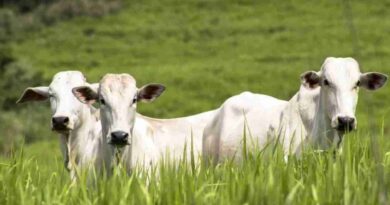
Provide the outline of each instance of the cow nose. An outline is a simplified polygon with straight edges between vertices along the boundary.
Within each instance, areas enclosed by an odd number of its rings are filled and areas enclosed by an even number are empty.
[[[112,132],[111,135],[113,143],[122,143],[127,141],[128,137],[129,134],[125,132],[121,131],[114,131],[116,132]]]
[[[354,129],[355,125],[355,118],[349,117],[338,117],[338,130],[343,131],[352,131]]]
[[[53,125],[65,125],[69,123],[69,118],[67,117],[62,116],[58,117],[53,117],[52,120]]]
[[[69,118],[64,116],[56,116],[58,117],[53,117],[52,120],[52,129],[56,131],[62,132],[63,131],[69,130],[68,126],[69,122]]]

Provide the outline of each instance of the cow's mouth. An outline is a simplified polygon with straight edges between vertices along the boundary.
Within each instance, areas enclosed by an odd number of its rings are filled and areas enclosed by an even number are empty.
[[[68,127],[64,125],[53,125],[52,127],[52,131],[62,134],[67,134],[73,129],[71,129]]]
[[[129,140],[116,140],[112,139],[107,143],[112,145],[120,148],[126,146],[131,144],[127,141]]]
[[[355,127],[352,123],[352,125],[346,125],[340,126],[340,125],[336,127],[336,129],[339,133],[343,134],[351,132],[355,129]]]

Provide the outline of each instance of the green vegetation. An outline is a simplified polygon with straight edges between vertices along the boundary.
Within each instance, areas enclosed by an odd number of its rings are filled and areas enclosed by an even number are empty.
[[[50,157],[46,160],[32,147],[22,154],[18,154],[8,162],[0,164],[0,204],[7,204],[363,204],[379,204],[387,201],[390,169],[390,154],[382,155],[390,147],[383,135],[349,135],[343,146],[343,153],[334,155],[332,151],[324,153],[316,153],[309,149],[301,159],[290,158],[286,164],[279,149],[274,155],[268,151],[249,156],[241,165],[228,162],[213,168],[190,167],[186,162],[166,163],[160,167],[158,176],[152,174],[149,179],[144,170],[136,170],[132,175],[128,176],[121,170],[117,170],[116,174],[108,179],[102,179],[88,185],[84,178],[77,185],[71,183],[60,161],[55,161]],[[40,146],[40,150],[48,148],[54,145],[45,143]],[[31,155],[36,156],[31,159]]]
[[[175,171],[171,166],[163,167],[160,172],[161,179],[146,180],[141,170],[130,176],[119,175],[107,180],[99,180],[96,186],[71,185],[66,172],[63,168],[55,133],[51,133],[49,127],[50,108],[48,103],[34,103],[30,105],[14,105],[10,104],[28,85],[47,84],[55,73],[62,70],[82,70],[91,82],[95,82],[106,73],[130,73],[137,79],[139,86],[151,82],[159,82],[166,85],[167,91],[155,102],[138,106],[139,112],[153,117],[166,118],[184,116],[216,108],[228,97],[247,90],[288,100],[299,88],[299,75],[306,70],[318,70],[326,56],[351,56],[359,60],[362,71],[378,71],[390,74],[390,3],[385,0],[379,0],[374,3],[361,0],[321,0],[317,1],[289,0],[236,1],[230,0],[155,0],[137,1],[125,0],[119,12],[98,17],[83,15],[64,21],[57,20],[53,26],[19,32],[16,39],[9,39],[10,32],[0,27],[0,94],[1,98],[0,127],[3,131],[0,138],[1,151],[5,154],[0,165],[0,204],[119,204],[202,204],[206,203],[259,204],[377,204],[388,199],[390,180],[389,142],[390,128],[387,123],[390,113],[390,85],[374,93],[361,90],[357,112],[359,132],[346,137],[343,153],[334,158],[331,153],[315,154],[309,151],[302,160],[292,159],[286,164],[279,153],[251,158],[241,165],[227,163],[214,169],[192,169],[182,164]],[[15,156],[10,157],[11,144],[15,145]],[[0,24],[13,28],[11,24],[2,23],[5,18],[0,18]],[[24,155],[20,155],[20,146],[24,142]],[[0,17],[12,14],[0,12]]]

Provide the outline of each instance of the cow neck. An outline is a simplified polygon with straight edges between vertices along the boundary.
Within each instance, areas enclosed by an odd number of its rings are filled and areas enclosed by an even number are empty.
[[[97,110],[91,106],[85,105],[84,109],[81,110],[79,114],[79,120],[76,124],[75,128],[70,132],[67,138],[68,140],[67,144],[69,157],[68,155],[70,165],[72,167],[78,164],[80,160],[85,154],[85,149],[87,145],[93,145],[93,142],[98,136],[94,134],[96,126],[95,125],[100,122],[97,114],[96,115]]]
[[[327,114],[326,113],[326,104],[324,94],[325,93],[320,90],[318,99],[316,101],[316,112],[313,123],[313,127],[310,133],[311,133],[310,136],[313,142],[313,145],[318,148],[324,150],[329,148],[333,146],[338,146],[341,141],[341,137],[337,131],[331,127],[331,121]]]
[[[60,134],[60,143],[62,154],[63,152],[64,162],[65,167],[69,172],[71,169],[71,164],[69,160],[69,143],[69,134]]]
[[[132,140],[131,145],[127,146],[125,151],[123,152],[124,156],[124,160],[130,165],[130,169],[140,163],[142,163],[145,165],[155,162],[158,152],[158,148],[154,142],[154,133],[155,131],[151,124],[150,119],[136,112],[136,117],[134,126],[132,132]]]

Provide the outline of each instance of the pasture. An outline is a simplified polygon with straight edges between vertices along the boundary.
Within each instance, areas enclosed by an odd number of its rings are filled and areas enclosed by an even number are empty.
[[[151,82],[162,83],[168,88],[155,103],[138,105],[138,112],[151,117],[166,118],[185,116],[217,108],[226,98],[247,90],[288,100],[297,92],[300,84],[299,75],[305,71],[318,70],[326,56],[351,56],[357,59],[363,72],[376,71],[390,74],[390,2],[383,0],[373,3],[364,1],[336,0],[305,1],[301,0],[283,1],[248,1],[217,0],[205,1],[148,0],[141,2],[125,0],[122,9],[116,13],[97,18],[79,17],[36,31],[20,34],[19,39],[10,43],[13,54],[33,70],[42,72],[46,84],[56,72],[64,70],[82,70],[90,82],[96,82],[106,73],[129,73],[135,77],[139,86]],[[57,134],[50,132],[50,110],[48,102],[26,105],[15,105],[26,112],[7,115],[18,119],[12,121],[18,130],[5,129],[0,135],[14,134],[23,139],[37,135],[36,140],[18,142],[11,154],[0,157],[0,204],[387,204],[390,199],[390,127],[388,123],[390,114],[390,85],[374,93],[361,89],[357,110],[358,130],[346,136],[342,145],[342,152],[330,152],[318,153],[308,149],[300,160],[292,158],[285,164],[280,147],[271,148],[248,155],[242,164],[227,162],[214,168],[206,168],[183,162],[167,162],[159,167],[159,176],[147,177],[144,170],[137,170],[129,176],[119,168],[111,178],[98,180],[95,185],[87,186],[83,181],[78,184],[72,184],[64,167],[58,144]],[[24,125],[34,130],[23,129]]]

